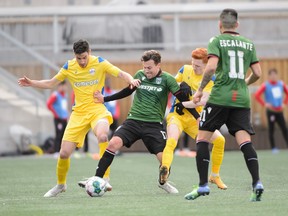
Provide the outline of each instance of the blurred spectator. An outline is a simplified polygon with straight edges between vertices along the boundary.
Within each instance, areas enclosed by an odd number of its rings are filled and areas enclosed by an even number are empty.
[[[283,113],[285,104],[288,104],[288,89],[284,82],[278,78],[278,74],[277,70],[273,68],[269,70],[268,75],[268,81],[264,82],[256,92],[255,95],[256,99],[260,104],[266,108],[266,111],[268,123],[269,139],[271,147],[273,153],[277,153],[279,151],[275,144],[274,133],[274,129],[275,123],[278,123],[288,148],[288,133]],[[264,99],[260,96],[264,93]],[[284,100],[284,92],[286,96]]]
[[[56,134],[54,146],[55,153],[57,153],[60,151],[61,143],[64,132],[67,125],[67,120],[69,115],[68,108],[68,104],[66,92],[67,90],[67,86],[65,81],[63,81],[57,86],[57,90],[53,92],[50,96],[47,101],[47,106],[49,110],[53,113],[54,118],[55,132]]]

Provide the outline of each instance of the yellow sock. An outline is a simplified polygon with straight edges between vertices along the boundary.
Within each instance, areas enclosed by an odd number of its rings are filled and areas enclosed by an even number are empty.
[[[105,151],[108,146],[108,142],[101,142],[103,143],[99,143],[99,152],[100,158],[102,157]],[[109,166],[104,175],[103,178],[107,178],[108,179],[110,175],[110,166]]]
[[[70,158],[66,159],[61,159],[59,156],[57,164],[57,172],[56,170],[57,176],[57,184],[66,184],[66,179],[68,171],[70,167]]]
[[[222,135],[216,138],[212,141],[213,146],[211,155],[212,161],[212,174],[217,175],[219,175],[220,169],[223,159],[224,153],[225,139]]]
[[[162,157],[162,166],[167,166],[167,167],[169,170],[172,163],[174,155],[174,151],[177,145],[177,141],[173,138],[168,138],[167,142],[166,140],[166,145],[163,152]]]

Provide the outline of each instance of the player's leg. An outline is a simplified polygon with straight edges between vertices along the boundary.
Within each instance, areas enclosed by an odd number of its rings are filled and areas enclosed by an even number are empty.
[[[288,133],[286,124],[283,112],[281,112],[277,114],[276,119],[277,122],[281,130],[282,134],[288,148]]]
[[[61,128],[60,128],[61,126],[60,119],[54,118],[55,132],[55,137],[54,150],[57,156],[59,155],[59,153],[61,145],[63,134],[61,134]]]
[[[108,141],[109,125],[109,121],[107,118],[103,118],[99,120],[98,120],[96,125],[93,130],[93,132],[96,136],[98,140],[99,152],[100,158],[102,157],[108,146]],[[103,178],[108,179],[109,179],[110,171],[110,167],[108,167],[103,177]]]
[[[171,166],[174,156],[174,151],[177,145],[177,142],[180,135],[182,131],[180,131],[180,130],[176,124],[169,124],[167,127],[167,138],[165,147],[163,151],[162,157],[162,161],[159,173],[160,178],[159,180],[161,184],[163,184],[167,181],[169,173],[169,170]]]
[[[166,143],[167,138],[166,131],[162,123],[156,122],[151,122],[153,123],[147,122],[143,122],[142,125],[143,127],[141,131],[141,138],[144,144],[150,153],[155,155],[158,160],[160,164],[160,168],[161,170],[161,166],[163,153]],[[178,193],[178,190],[169,183],[167,182],[162,182],[162,184],[160,180],[161,176],[159,175],[158,183],[158,187],[164,190],[168,193],[170,193],[174,194]],[[169,174],[169,170],[167,168],[166,172],[168,176]]]
[[[57,185],[47,192],[44,196],[45,197],[54,197],[58,195],[59,193],[64,192],[65,192],[67,188],[66,183],[67,174],[69,170],[70,166],[70,157],[76,147],[76,143],[71,142],[67,141],[62,141],[59,158],[58,158],[56,171],[57,177]]]
[[[260,180],[259,173],[259,167],[257,154],[252,144],[251,139],[251,135],[254,135],[255,133],[252,127],[251,122],[250,115],[251,117],[250,109],[240,108],[231,109],[231,114],[230,112],[229,118],[226,123],[230,134],[234,135],[239,146],[242,152],[248,169],[251,175],[252,179],[252,190],[251,201],[261,201],[261,196],[264,190],[263,186]]]
[[[78,115],[74,112],[72,112],[67,126],[63,136],[60,152],[59,157],[57,164],[57,172],[56,170],[57,176],[57,185],[46,193],[43,197],[52,197],[56,196],[60,193],[65,191],[67,187],[66,184],[66,180],[68,171],[70,167],[70,157],[76,147],[82,147],[84,141],[85,135],[88,132],[89,128],[89,123],[81,121],[82,118],[83,120],[83,115]]]
[[[138,132],[142,130],[141,124],[140,126],[136,121],[132,120],[126,120],[115,132],[111,140],[109,141],[108,146],[100,160],[97,167],[95,175],[102,178],[104,175],[106,171],[111,164],[116,154],[116,152],[120,150],[123,145],[124,145],[129,148],[135,141],[139,139],[139,136],[137,132]]]
[[[257,154],[255,150],[252,145],[250,136],[246,131],[242,130],[241,130],[235,133],[236,140],[240,147],[240,149],[243,153],[246,164],[252,178],[252,194],[250,200],[253,201],[261,201],[261,196],[264,190],[264,188],[260,180],[259,173],[259,167]]]
[[[213,134],[210,141],[213,145],[211,156],[211,174],[209,178],[209,182],[214,183],[221,189],[227,189],[227,187],[223,182],[220,177],[220,170],[222,163],[224,155],[225,139],[223,135],[221,134],[219,130],[216,130]]]
[[[208,185],[208,172],[210,159],[209,144],[214,131],[219,129],[225,122],[227,117],[227,109],[220,106],[216,106],[212,104],[207,103],[202,112],[201,113],[201,117],[199,125],[199,130],[196,143],[197,147],[196,163],[199,176],[199,186],[197,186],[189,193],[185,195],[185,199],[193,200],[200,196],[207,195],[210,193],[210,189]]]
[[[268,110],[266,112],[268,124],[268,133],[270,144],[270,148],[271,146],[272,151],[276,149],[275,145],[274,134],[275,118],[274,112],[272,112]]]

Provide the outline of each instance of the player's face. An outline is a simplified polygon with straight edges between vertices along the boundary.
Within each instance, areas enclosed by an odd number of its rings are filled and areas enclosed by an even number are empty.
[[[196,59],[192,58],[192,61],[191,61],[194,72],[198,75],[199,75],[203,74],[206,64],[204,63],[203,62],[201,59]]]
[[[151,78],[157,77],[155,76],[159,73],[160,69],[160,63],[156,64],[155,63],[153,60],[150,60],[145,62],[145,61],[142,62],[143,66],[143,69],[145,74],[148,79],[153,79]]]
[[[75,56],[76,60],[80,67],[85,68],[87,65],[89,61],[89,53],[87,52],[86,52],[79,54],[75,54]]]
[[[272,72],[269,76],[269,80],[273,82],[274,82],[278,81],[278,77],[277,73]]]

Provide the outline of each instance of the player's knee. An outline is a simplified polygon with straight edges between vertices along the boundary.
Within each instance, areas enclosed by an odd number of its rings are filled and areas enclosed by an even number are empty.
[[[108,142],[108,135],[106,134],[102,134],[97,137],[99,143]]]
[[[108,149],[111,151],[115,152],[119,150],[123,145],[123,142],[121,138],[116,136],[117,137],[113,137],[110,141],[107,148]]]
[[[68,159],[69,158],[71,154],[70,151],[64,150],[66,149],[61,149],[59,155],[61,159]]]

